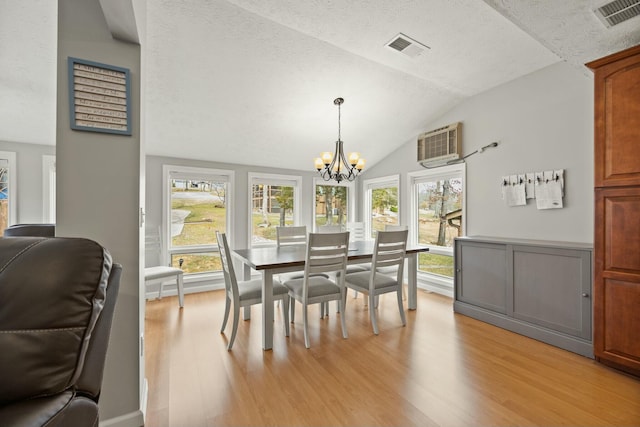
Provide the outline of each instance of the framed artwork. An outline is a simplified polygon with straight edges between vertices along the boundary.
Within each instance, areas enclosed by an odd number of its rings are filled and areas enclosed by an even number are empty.
[[[69,56],[68,60],[69,80],[70,111],[71,129],[77,130],[127,135],[131,135],[130,75],[128,69],[75,58]]]

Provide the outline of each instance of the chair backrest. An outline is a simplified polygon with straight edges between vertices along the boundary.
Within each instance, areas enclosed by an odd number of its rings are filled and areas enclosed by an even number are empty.
[[[237,281],[229,248],[226,234],[216,231],[217,243],[219,250],[225,283],[225,288],[228,294],[229,292],[234,298],[239,295]]]
[[[318,233],[338,233],[342,232],[342,226],[340,225],[322,225],[318,227]]]
[[[342,232],[340,233],[310,233],[307,247],[306,260],[304,274],[306,284],[309,276],[320,273],[341,272],[340,277],[344,280],[348,254],[349,232]],[[306,290],[307,286],[305,285],[304,295],[306,295]]]
[[[400,225],[386,224],[385,227],[385,231],[397,231],[408,230],[408,227],[405,225]]]
[[[365,228],[363,222],[347,222],[346,226],[346,230],[350,232],[350,241],[360,241],[365,240]]]
[[[149,267],[163,265],[163,245],[160,226],[156,227],[149,227],[145,228],[145,267]]]
[[[277,246],[292,245],[302,245],[306,244],[307,240],[307,235],[306,226],[291,226],[289,227],[279,226],[276,227],[277,241]]]
[[[372,260],[372,264],[374,268],[372,268],[374,275],[378,268],[397,267],[398,281],[402,280],[405,253],[406,249],[408,230],[403,230],[399,231],[379,231],[376,235],[375,248]]]

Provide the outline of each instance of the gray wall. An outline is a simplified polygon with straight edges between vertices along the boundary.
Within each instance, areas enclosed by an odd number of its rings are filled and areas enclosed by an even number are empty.
[[[114,40],[107,26],[98,0],[59,0],[58,5],[57,127],[57,228],[56,235],[86,237],[97,241],[111,252],[114,261],[123,264],[123,271],[107,357],[100,403],[100,415],[102,422],[117,419],[111,425],[142,426],[142,414],[140,410],[140,373],[141,367],[140,338],[140,291],[141,275],[139,259],[141,230],[139,226],[140,138],[140,46]],[[130,69],[133,136],[70,130],[67,60],[69,56]]]
[[[43,155],[56,155],[56,147],[52,145],[46,145],[0,141],[0,151],[10,151],[16,153],[18,191],[17,194],[17,216],[16,223],[42,223],[44,219],[43,206],[43,177],[42,173],[43,169]]]
[[[426,127],[424,132],[458,121],[463,122],[463,153],[467,154],[493,141],[499,141],[501,145],[470,157],[466,164],[467,226],[466,235],[479,235],[593,243],[593,81],[586,69],[578,70],[565,63],[561,62],[468,99]],[[565,193],[563,209],[537,210],[533,200],[520,207],[507,207],[501,197],[500,179],[504,175],[552,169],[565,169]],[[367,179],[401,173],[401,221],[408,224],[410,199],[406,172],[424,170],[416,161],[416,137],[387,157],[385,161],[364,172],[363,179]]]

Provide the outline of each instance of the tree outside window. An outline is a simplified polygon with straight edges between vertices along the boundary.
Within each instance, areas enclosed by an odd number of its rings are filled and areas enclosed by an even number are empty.
[[[372,233],[371,237],[375,237],[375,231],[384,231],[386,225],[398,225],[398,186],[394,186],[390,187],[375,188],[371,190],[371,229]]]
[[[319,226],[328,225],[337,225],[346,226],[348,216],[347,203],[348,188],[343,186],[327,185],[316,185],[315,206],[316,206],[315,213],[316,230]]]
[[[252,194],[252,244],[276,244],[276,227],[281,226],[289,226],[294,225],[295,203],[295,186],[270,184],[266,183],[254,183],[251,190]]]
[[[461,177],[454,177],[445,179],[437,179],[419,182],[416,185],[418,208],[418,243],[448,248],[453,247],[454,238],[462,235],[462,214],[463,190]],[[428,253],[421,253],[419,257],[419,269],[430,273],[453,277],[453,260],[451,256]]]

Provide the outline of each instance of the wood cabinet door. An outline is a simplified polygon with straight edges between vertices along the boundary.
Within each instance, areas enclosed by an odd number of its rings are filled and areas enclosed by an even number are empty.
[[[596,223],[594,249],[594,352],[597,359],[605,362],[611,362],[615,365],[636,374],[640,374],[640,187],[614,188],[596,189],[595,197],[596,207]]]
[[[640,185],[640,46],[635,47],[588,64],[594,71],[595,94],[595,187]]]

